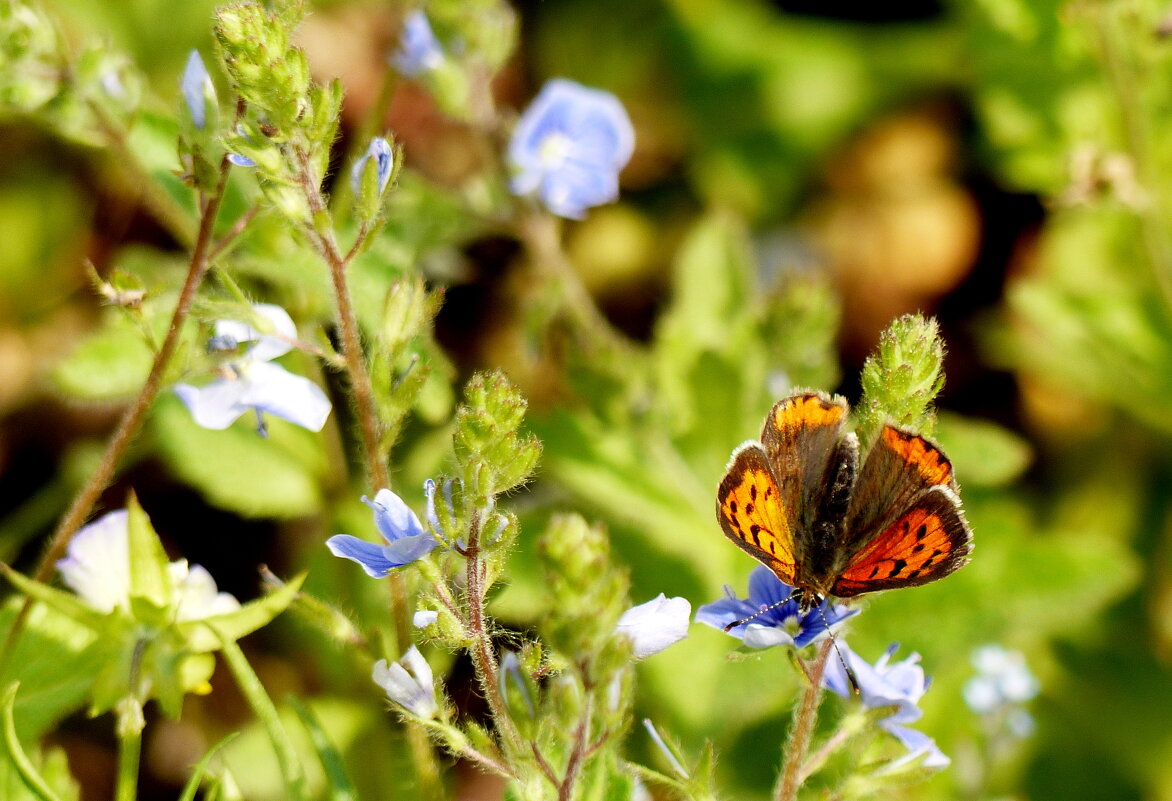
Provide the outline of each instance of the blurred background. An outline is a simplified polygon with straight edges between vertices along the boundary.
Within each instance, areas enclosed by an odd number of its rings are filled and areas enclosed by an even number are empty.
[[[873,598],[844,637],[870,660],[895,640],[935,678],[919,725],[954,759],[950,769],[905,791],[907,798],[1172,799],[1172,236],[1172,5],[1152,0],[896,0],[884,4],[798,0],[529,0],[515,4],[520,47],[491,83],[500,106],[521,110],[547,78],[563,76],[616,93],[633,119],[638,143],[618,200],[563,228],[572,267],[608,320],[645,355],[650,389],[623,382],[542,328],[543,291],[514,232],[451,212],[442,201],[484,171],[483,141],[410,80],[396,83],[384,123],[406,150],[400,225],[392,212],[387,242],[411,245],[386,272],[422,270],[430,286],[445,288],[434,335],[445,364],[401,438],[395,479],[410,489],[443,469],[454,388],[475,368],[502,367],[531,399],[529,424],[546,446],[537,481],[512,501],[534,535],[552,512],[570,507],[606,523],[639,602],[662,592],[705,604],[727,583],[742,593],[753,562],[725,542],[712,514],[714,491],[732,448],[756,434],[769,404],[793,386],[814,386],[858,400],[858,371],[892,317],[917,310],[938,317],[948,350],[937,438],[955,462],[976,544],[973,564],[940,584]],[[86,360],[135,334],[111,328],[85,269],[138,271],[148,285],[164,285],[185,254],[110,151],[27,115],[7,114],[0,124],[0,559],[26,569],[88,471],[143,365],[96,377]],[[105,504],[114,509],[132,486],[173,552],[208,567],[224,590],[255,598],[260,563],[283,575],[308,567],[313,590],[359,611],[380,601],[320,545],[326,535],[368,524],[363,508],[337,507],[341,490],[314,453],[290,464],[254,452],[249,431],[229,440],[247,467],[228,474],[201,469],[199,454],[228,446],[184,427],[166,398]],[[765,798],[776,769],[794,688],[780,654],[730,663],[731,638],[700,626],[668,656],[640,665],[639,709],[692,754],[712,740],[726,797]],[[310,698],[350,761],[363,797],[378,797],[397,761],[395,726],[344,657],[284,618],[244,643],[271,692]],[[96,38],[129,56],[146,80],[146,106],[171,114],[189,49],[210,53],[211,2],[48,0],[42,5],[71,42]],[[299,36],[318,79],[340,76],[347,90],[343,137],[352,137],[376,103],[405,7],[358,0],[316,3]],[[190,698],[182,721],[151,721],[142,797],[173,798],[192,760],[248,716],[226,677],[207,698]],[[1022,728],[966,707],[961,690],[974,675],[973,650],[990,642],[1020,651],[1042,686]],[[114,767],[111,722],[78,714],[43,721],[51,742],[64,746],[87,801],[105,798]],[[493,609],[505,626],[530,631],[542,588],[526,534]],[[274,235],[257,238],[243,284],[284,294]],[[250,731],[227,750],[237,765],[268,763],[260,735]],[[249,798],[279,798],[275,776],[240,770]],[[632,759],[656,760],[641,728],[629,735]],[[446,667],[454,696],[472,674],[459,660]],[[459,2],[436,3],[438,17],[459,28]],[[278,426],[277,443],[304,456],[305,444]]]

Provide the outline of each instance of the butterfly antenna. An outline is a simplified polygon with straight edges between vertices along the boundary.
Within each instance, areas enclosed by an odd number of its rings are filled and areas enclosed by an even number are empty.
[[[799,596],[800,592],[796,588],[792,594],[784,599],[763,607],[752,615],[732,622],[723,627],[723,631],[726,633],[739,626],[752,621],[764,614],[785,604]]]
[[[852,694],[856,696],[861,695],[861,688],[856,677],[854,672],[845,659],[837,643],[837,639],[832,630],[826,616],[824,603],[820,603],[818,607],[819,613],[832,646],[850,685]]]

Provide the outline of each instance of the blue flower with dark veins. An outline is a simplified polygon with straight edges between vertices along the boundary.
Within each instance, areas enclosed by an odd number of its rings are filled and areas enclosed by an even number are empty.
[[[391,58],[393,64],[402,75],[414,77],[438,68],[444,60],[444,54],[441,44],[435,36],[425,13],[420,10],[415,10],[408,15],[404,21],[399,46]]]
[[[387,544],[379,544],[344,534],[334,535],[325,544],[335,556],[352,560],[360,564],[366,573],[373,578],[384,578],[393,570],[422,558],[439,544],[424,528],[416,515],[399,496],[388,489],[380,489],[373,502],[363,495],[362,500],[374,510],[375,524]]]
[[[634,130],[626,111],[615,95],[563,79],[556,79],[548,82],[519,119],[509,144],[509,157],[514,173],[510,187],[516,195],[535,195],[553,214],[580,220],[589,208],[616,200],[619,190],[618,175],[634,153]]]
[[[729,587],[725,587],[726,597],[699,608],[695,620],[722,630],[731,623],[748,618],[753,618],[730,629],[727,633],[744,641],[745,645],[754,648],[764,648],[779,645],[787,645],[801,648],[825,636],[830,630],[858,612],[841,605],[834,605],[827,600],[803,614],[797,599],[791,598],[793,588],[781,581],[765,566],[757,566],[749,577],[749,598],[738,599]]]

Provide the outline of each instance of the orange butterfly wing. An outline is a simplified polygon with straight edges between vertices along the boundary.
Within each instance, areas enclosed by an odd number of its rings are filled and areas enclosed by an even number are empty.
[[[938,446],[918,434],[885,425],[865,462],[853,495],[839,548],[845,562],[830,592],[841,598],[878,590],[921,585],[946,576],[967,563],[971,549],[971,531],[963,515],[951,464]]]
[[[967,563],[971,549],[971,533],[961,511],[959,498],[951,488],[941,485],[923,492],[911,507],[901,515],[853,557],[832,586],[831,593],[839,597],[849,597],[866,592],[921,585],[944,577]]]
[[[790,521],[790,512],[783,501],[777,481],[769,465],[767,456],[760,443],[746,442],[735,451],[719,488],[717,498],[717,516],[725,534],[732,542],[768,567],[785,583],[793,585],[796,569],[795,546]]]

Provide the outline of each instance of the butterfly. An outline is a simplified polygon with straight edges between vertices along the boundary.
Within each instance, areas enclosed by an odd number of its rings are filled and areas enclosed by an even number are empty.
[[[913,431],[890,424],[884,425],[861,463],[858,435],[845,429],[849,407],[844,399],[806,390],[779,400],[766,418],[760,441],[748,441],[735,449],[717,493],[717,516],[726,536],[792,588],[804,611],[830,596],[848,598],[873,591],[915,586],[941,579],[968,563],[973,535],[964,517],[950,461],[935,443]]]

